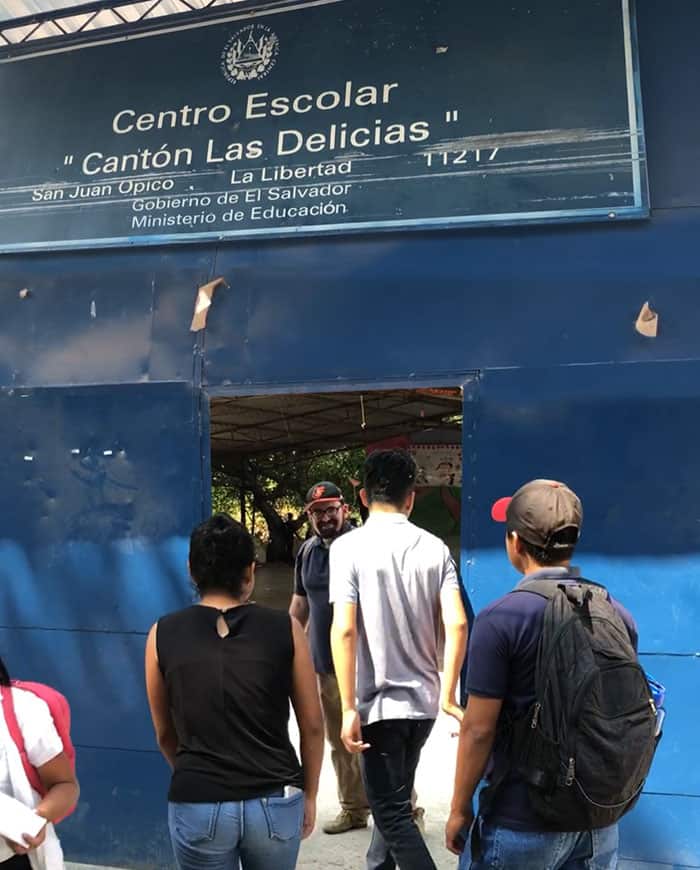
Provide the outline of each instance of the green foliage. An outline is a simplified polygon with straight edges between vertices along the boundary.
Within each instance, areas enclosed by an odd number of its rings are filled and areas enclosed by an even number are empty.
[[[212,487],[212,513],[225,512],[236,520],[241,522],[241,510],[240,487],[234,484],[228,476],[221,474],[216,474]],[[263,539],[267,537],[267,526],[263,517],[258,513],[255,517],[255,527],[252,532]],[[245,498],[245,526],[250,529],[253,516],[253,498],[249,493]]]
[[[352,506],[356,498],[349,478],[359,479],[365,456],[364,447],[337,451],[306,453],[292,451],[242,459],[238,466],[214,469],[212,481],[212,506],[214,511],[224,510],[240,521],[240,494],[242,488],[246,493],[246,525],[249,529],[254,505],[256,510],[255,532],[265,539],[273,536],[289,512],[296,517],[304,508],[306,494],[311,485],[322,480],[334,482],[343,490],[347,502]]]

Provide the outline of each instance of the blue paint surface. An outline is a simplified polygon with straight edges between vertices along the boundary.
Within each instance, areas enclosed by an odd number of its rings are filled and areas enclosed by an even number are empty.
[[[650,794],[643,795],[634,811],[621,822],[620,856],[637,866],[636,862],[649,861],[662,864],[668,864],[675,868],[690,867],[695,868],[700,867],[700,798],[687,796]]]
[[[697,723],[700,718],[700,696],[698,692],[689,691],[689,687],[700,685],[700,656],[642,655],[641,661],[646,671],[665,686],[667,691],[664,706],[667,712],[665,720],[663,737],[658,747],[651,774],[646,785],[646,791],[659,794],[681,794],[700,799],[700,766],[690,762],[697,752]]]
[[[154,751],[153,731],[144,701],[145,693],[143,668],[145,633],[76,631],[66,632],[35,628],[31,630],[0,629],[0,642],[3,658],[18,678],[38,680],[54,686],[71,700],[72,716],[72,737],[77,746],[123,750]]]
[[[490,503],[534,475],[562,477],[580,491],[586,513],[578,560],[586,574],[606,584],[635,613],[645,667],[668,686],[668,720],[645,796],[623,826],[624,869],[700,867],[700,776],[696,765],[700,603],[700,340],[698,285],[700,191],[696,162],[699,117],[687,95],[700,91],[700,6],[690,0],[638,1],[640,64],[649,151],[652,215],[648,223],[303,240],[131,251],[2,257],[0,267],[0,652],[18,675],[46,680],[69,693],[84,796],[79,811],[63,828],[69,859],[146,868],[173,866],[165,832],[166,768],[155,749],[143,693],[142,654],[146,630],[156,617],[190,599],[185,564],[188,532],[207,509],[209,474],[206,456],[208,391],[347,389],[352,382],[380,385],[465,381],[464,373],[481,372],[465,389],[463,574],[476,608],[506,591],[517,580],[503,553],[503,530],[489,520]],[[229,283],[215,294],[205,335],[188,332],[197,287],[219,274]],[[632,328],[640,306],[649,299],[661,316],[657,339],[645,339]]]
[[[26,385],[34,386],[188,380],[192,379],[194,338],[188,331],[197,286],[208,280],[214,253],[194,246],[186,250],[126,251],[116,256],[109,252],[86,252],[78,256],[65,254],[3,258],[0,274],[0,292],[5,308],[0,329],[0,383],[7,386]],[[19,295],[22,290],[29,291],[23,299]]]
[[[700,555],[700,491],[694,483],[700,475],[700,461],[691,432],[700,424],[700,365],[693,363],[501,371],[486,373],[478,400],[468,407],[476,422],[470,443],[476,461],[471,493],[469,528],[478,545],[468,583],[477,604],[483,605],[493,589],[499,595],[513,583],[514,575],[503,555],[503,527],[490,521],[490,505],[531,478],[544,477],[564,480],[578,492],[584,505],[584,525],[576,559],[584,574],[606,584],[633,612],[639,624],[641,649],[648,652],[692,653],[698,650],[697,633],[700,605],[697,593],[697,572]]]
[[[215,268],[231,285],[215,297],[206,344],[205,379],[208,386],[300,384],[427,375],[445,375],[482,368],[630,362],[694,358],[697,354],[700,311],[695,303],[697,290],[695,241],[700,217],[700,208],[658,212],[650,223],[425,235],[329,239],[317,246],[297,241],[265,246],[243,245],[222,249]],[[655,342],[641,337],[632,327],[643,302],[649,300],[663,314],[662,328]],[[333,353],[328,353],[328,335],[333,337]]]
[[[0,392],[0,472],[4,481],[15,481],[0,490],[0,511],[4,517],[0,540],[0,653],[15,677],[44,681],[65,693],[71,703],[82,795],[79,812],[65,825],[67,853],[74,859],[140,862],[140,866],[169,866],[164,829],[165,766],[157,752],[145,700],[143,657],[146,631],[157,617],[192,600],[186,568],[188,531],[201,514],[202,491],[197,394],[185,383],[68,388],[17,389]]]
[[[77,747],[77,760],[81,782],[81,800],[74,816],[62,823],[60,832],[63,848],[72,861],[84,863],[98,862],[114,866],[124,866],[146,870],[174,867],[167,829],[167,806],[166,799],[169,777],[167,766],[158,752],[139,752]]]

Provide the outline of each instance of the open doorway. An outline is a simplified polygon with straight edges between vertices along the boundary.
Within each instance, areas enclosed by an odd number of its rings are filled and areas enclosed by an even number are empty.
[[[385,447],[404,447],[413,453],[419,469],[417,496],[412,521],[444,539],[459,565],[460,545],[462,460],[462,391],[459,386],[407,389],[212,398],[210,409],[213,510],[226,510],[255,535],[258,561],[256,601],[283,609],[289,605],[295,552],[310,532],[304,510],[306,492],[316,481],[327,480],[339,485],[349,506],[351,524],[362,524],[364,517],[359,491],[362,464],[368,451]]]
[[[256,534],[259,564],[256,573],[255,600],[261,604],[287,610],[294,590],[294,555],[309,531],[304,512],[307,491],[319,481],[330,481],[341,488],[353,523],[364,522],[359,497],[361,470],[367,453],[377,448],[402,447],[412,452],[419,470],[413,521],[445,540],[459,565],[462,518],[462,455],[463,395],[460,386],[431,387],[239,397],[227,396],[210,399],[212,494],[213,509],[228,511]],[[423,751],[415,785],[414,814],[424,828],[427,843],[434,854],[441,852],[449,797],[444,772],[454,770],[456,746],[453,720],[441,714]],[[338,775],[328,756],[322,770],[318,799],[318,826],[304,846],[299,867],[356,867],[363,864],[370,836],[364,828],[344,831],[340,853],[336,839],[323,833],[339,823]],[[291,718],[292,741],[297,742],[296,724]],[[449,863],[439,862],[439,868],[450,866],[454,860],[443,851]]]

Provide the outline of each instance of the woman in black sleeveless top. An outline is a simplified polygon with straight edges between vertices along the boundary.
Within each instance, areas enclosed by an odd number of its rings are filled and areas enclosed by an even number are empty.
[[[199,604],[161,618],[149,634],[146,652],[146,679],[150,708],[160,749],[173,770],[169,794],[169,825],[177,866],[182,870],[238,870],[239,862],[244,870],[294,870],[301,839],[313,831],[317,790],[323,751],[323,725],[313,666],[302,627],[287,614],[247,603],[254,586],[254,545],[250,535],[227,515],[220,513],[193,530],[190,543],[190,572],[201,599]],[[290,698],[299,724],[302,767],[289,740],[288,727]]]

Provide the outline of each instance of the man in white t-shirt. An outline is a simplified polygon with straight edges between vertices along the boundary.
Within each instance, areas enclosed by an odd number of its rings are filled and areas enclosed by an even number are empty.
[[[362,498],[371,513],[365,525],[337,540],[330,552],[330,599],[334,606],[332,653],[343,706],[342,738],[349,751],[362,754],[362,773],[375,826],[367,858],[367,870],[393,870],[398,863],[402,870],[434,870],[435,865],[412,815],[411,794],[420,754],[440,708],[461,721],[462,711],[455,699],[457,681],[466,650],[467,626],[455,565],[446,545],[438,538],[410,523],[417,469],[414,460],[405,450],[391,450],[372,453],[365,462]],[[441,623],[445,631],[444,677],[441,691],[438,660]]]

